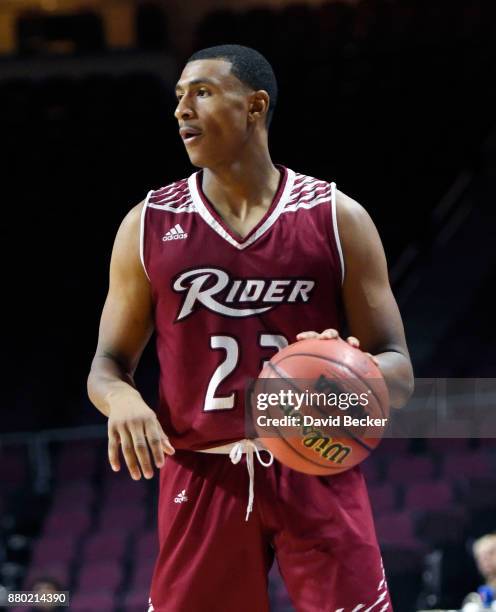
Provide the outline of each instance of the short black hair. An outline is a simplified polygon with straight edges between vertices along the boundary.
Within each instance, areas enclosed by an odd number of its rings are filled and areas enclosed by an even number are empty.
[[[196,52],[188,59],[188,63],[194,61],[208,59],[222,59],[231,62],[231,72],[244,84],[255,90],[265,90],[269,94],[270,100],[266,120],[267,127],[269,127],[272,120],[274,110],[277,102],[278,88],[276,78],[271,65],[263,55],[254,49],[246,46],[231,44],[209,47]]]

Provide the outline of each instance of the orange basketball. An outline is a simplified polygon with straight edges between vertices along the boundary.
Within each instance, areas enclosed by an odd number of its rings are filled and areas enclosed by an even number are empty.
[[[317,475],[337,474],[353,467],[365,459],[379,443],[389,416],[389,400],[388,391],[382,374],[371,358],[342,339],[320,340],[311,339],[297,342],[281,350],[265,365],[256,382],[252,402],[252,412],[258,437],[280,462],[300,472]]]

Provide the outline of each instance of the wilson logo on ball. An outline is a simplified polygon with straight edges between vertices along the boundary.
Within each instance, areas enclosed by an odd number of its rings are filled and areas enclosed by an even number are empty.
[[[333,463],[342,464],[345,459],[352,453],[352,448],[342,443],[323,433],[320,429],[316,428],[312,425],[309,426],[305,425],[306,420],[306,416],[297,409],[279,406],[282,415],[293,418],[293,423],[298,426],[301,435],[300,440],[302,445],[306,448],[311,449],[322,458]],[[332,421],[329,425],[332,425]]]

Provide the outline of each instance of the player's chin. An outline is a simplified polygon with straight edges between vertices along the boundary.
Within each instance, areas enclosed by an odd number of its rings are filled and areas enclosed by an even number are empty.
[[[186,149],[186,150],[191,163],[193,165],[200,168],[204,168],[209,166],[209,157],[200,151],[196,150],[190,150]]]

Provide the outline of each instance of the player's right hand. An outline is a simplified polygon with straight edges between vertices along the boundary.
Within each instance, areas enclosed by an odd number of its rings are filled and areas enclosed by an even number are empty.
[[[164,464],[165,459],[164,454],[171,455],[175,452],[160,424],[154,411],[148,407],[140,397],[132,396],[120,401],[118,406],[111,407],[108,422],[108,451],[109,463],[114,471],[119,471],[121,466],[119,454],[119,446],[121,447],[124,458],[131,477],[135,480],[141,480],[141,472],[145,478],[149,479],[153,477],[153,468],[150,453],[157,468],[161,468]]]

